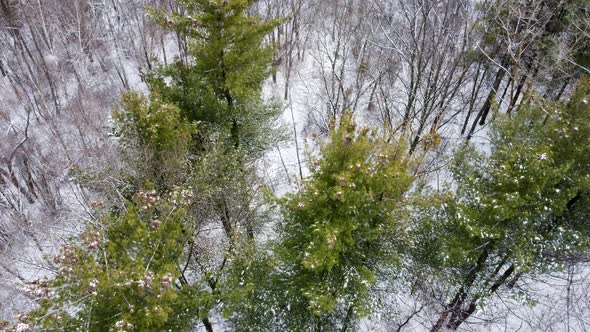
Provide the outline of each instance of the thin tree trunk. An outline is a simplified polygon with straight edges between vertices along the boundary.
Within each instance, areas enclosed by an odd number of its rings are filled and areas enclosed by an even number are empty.
[[[431,332],[439,332],[444,328],[451,329],[450,323],[460,312],[463,304],[468,294],[478,275],[484,268],[489,255],[489,251],[492,244],[488,243],[484,248],[478,259],[477,263],[472,267],[467,275],[463,284],[451,302],[447,307],[448,307],[441,315],[431,330]],[[449,314],[451,315],[449,320]]]
[[[450,320],[449,325],[452,330],[457,330],[459,326],[463,323],[474,313],[477,308],[479,297],[475,297],[470,303],[467,310],[462,310],[457,314]],[[490,288],[488,292],[490,294],[494,294],[501,285],[505,284],[506,281],[515,270],[515,266],[511,265],[494,284]]]
[[[479,119],[476,118],[470,132],[470,136],[472,135],[476,125],[478,121],[480,125],[484,125],[490,109],[491,108],[491,104],[503,80],[506,73],[506,67],[509,61],[509,57],[505,56],[502,62],[501,66],[498,70],[491,90],[488,95],[485,102],[480,111],[479,115]]]
[[[204,325],[207,332],[213,332],[212,324],[211,323],[207,317],[205,318],[203,318],[202,321]]]
[[[348,309],[347,312],[344,322],[342,327],[341,332],[345,332],[349,330],[351,322],[352,322],[352,317],[354,312],[353,309],[353,305],[351,304]]]

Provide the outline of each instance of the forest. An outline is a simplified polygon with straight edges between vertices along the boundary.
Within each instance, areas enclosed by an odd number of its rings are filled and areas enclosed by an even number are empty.
[[[0,0],[0,331],[21,332],[44,331],[419,331],[590,331],[590,0]]]

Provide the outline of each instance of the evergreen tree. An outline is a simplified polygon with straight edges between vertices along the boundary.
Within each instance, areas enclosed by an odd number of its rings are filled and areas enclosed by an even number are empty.
[[[329,330],[339,325],[344,331],[352,327],[356,319],[369,313],[373,306],[369,292],[376,279],[378,269],[386,265],[394,266],[400,255],[400,248],[405,242],[406,219],[402,204],[404,196],[413,180],[408,171],[408,162],[404,148],[387,143],[365,129],[358,132],[349,112],[343,116],[337,128],[333,123],[329,142],[322,147],[320,159],[311,166],[311,177],[304,182],[301,191],[288,195],[282,202],[284,221],[281,225],[280,242],[278,253],[282,271],[281,280],[285,311],[284,318],[291,330],[301,330],[309,328],[316,330]]]
[[[257,160],[282,138],[275,122],[280,114],[276,105],[266,103],[262,97],[262,84],[270,74],[273,48],[264,42],[264,36],[277,25],[277,21],[265,22],[246,13],[252,2],[244,0],[215,1],[201,0],[178,1],[183,14],[168,14],[162,11],[153,11],[152,15],[156,21],[188,39],[190,59],[180,59],[174,64],[162,68],[149,74],[147,80],[151,91],[161,96],[162,100],[177,106],[186,122],[195,123],[198,129],[192,140],[193,164],[192,186],[201,198],[201,202],[214,208],[199,210],[206,213],[201,219],[220,219],[227,236],[232,239],[235,230],[245,230],[252,239],[259,223],[251,206],[259,201],[259,192],[253,188],[261,186],[252,163]],[[250,218],[241,218],[246,210]]]
[[[59,272],[55,280],[36,283],[30,291],[40,297],[40,308],[29,314],[26,320],[31,326],[40,329],[71,331],[75,330],[94,331],[120,331],[191,330],[200,307],[206,307],[208,298],[197,294],[198,290],[180,287],[184,282],[180,264],[184,254],[184,244],[189,238],[190,231],[185,224],[187,197],[185,192],[177,191],[163,198],[154,191],[138,192],[131,203],[126,204],[125,211],[118,214],[105,215],[98,224],[90,225],[78,238],[71,241],[54,260]]]
[[[252,0],[184,0],[178,2],[184,13],[167,15],[160,11],[153,11],[154,18],[164,26],[188,38],[189,42],[189,53],[193,58],[189,61],[179,60],[174,64],[148,75],[150,90],[159,92],[165,100],[178,105],[187,119],[201,123],[205,127],[221,130],[226,134],[228,144],[236,148],[240,147],[250,153],[257,153],[264,149],[274,138],[268,136],[273,121],[277,116],[276,107],[264,104],[261,97],[263,83],[270,75],[273,49],[270,45],[265,45],[264,38],[277,25],[277,21],[261,22],[258,18],[246,15],[246,10],[252,5]]]
[[[492,150],[489,156],[478,152],[469,144],[457,154],[452,170],[456,190],[439,196],[439,208],[432,206],[424,210],[414,234],[417,239],[416,252],[419,262],[428,266],[424,275],[443,276],[455,292],[433,330],[445,328],[456,329],[479,308],[482,302],[506,285],[514,285],[522,274],[528,273],[559,270],[564,260],[571,255],[587,249],[590,234],[587,221],[590,178],[589,167],[590,139],[589,80],[582,80],[570,103],[550,103],[532,96],[511,119],[506,116],[495,124],[491,137]]]
[[[115,136],[119,138],[119,146],[123,160],[130,165],[133,173],[127,181],[135,191],[144,186],[147,182],[152,183],[159,192],[169,191],[176,186],[184,184],[190,179],[192,154],[190,148],[193,137],[198,133],[196,124],[183,119],[179,108],[173,104],[163,103],[157,93],[152,93],[148,99],[136,93],[129,92],[123,95],[120,110],[113,114],[116,121]]]

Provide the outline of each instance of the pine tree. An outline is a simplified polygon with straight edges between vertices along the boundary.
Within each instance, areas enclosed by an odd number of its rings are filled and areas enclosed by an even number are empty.
[[[590,234],[587,222],[590,184],[590,158],[590,111],[588,104],[590,81],[582,80],[569,104],[551,103],[532,96],[511,119],[505,115],[494,127],[491,137],[492,150],[489,156],[477,152],[470,144],[459,152],[452,170],[456,190],[442,195],[439,208],[429,207],[422,216],[416,229],[418,261],[428,266],[426,276],[446,275],[448,284],[456,291],[433,329],[437,331],[443,328],[456,329],[479,308],[482,302],[503,287],[516,283],[521,275],[527,273],[559,270],[565,259],[588,248]]]
[[[301,330],[307,328],[326,330],[339,325],[345,330],[352,327],[356,318],[366,315],[372,308],[370,290],[375,281],[378,268],[390,264],[394,265],[400,256],[399,249],[406,240],[405,232],[406,224],[402,204],[404,195],[408,190],[413,178],[408,173],[408,162],[403,147],[392,145],[365,130],[357,131],[350,114],[345,114],[337,127],[333,125],[329,142],[321,148],[321,157],[311,168],[311,177],[304,182],[301,191],[288,195],[282,202],[284,221],[281,226],[281,240],[278,251],[279,259],[285,272],[282,279],[286,312],[285,317],[292,330]]]
[[[129,92],[122,96],[120,110],[114,112],[113,116],[116,121],[115,135],[119,140],[119,148],[123,159],[134,171],[129,180],[131,187],[137,190],[149,182],[153,185],[158,192],[167,192],[176,186],[184,184],[191,178],[186,175],[191,173],[191,162],[193,158],[190,147],[193,139],[198,133],[196,123],[187,121],[183,119],[179,108],[173,104],[163,103],[157,93],[152,93],[148,99],[136,93]]]
[[[263,82],[270,76],[273,47],[264,44],[264,38],[277,25],[277,21],[261,22],[258,18],[246,15],[246,10],[252,5],[253,0],[183,0],[178,2],[185,14],[181,15],[175,14],[167,15],[160,11],[153,11],[154,18],[164,26],[188,38],[189,42],[189,53],[193,58],[189,61],[179,60],[174,64],[149,75],[150,90],[159,92],[165,100],[179,106],[186,118],[190,121],[203,122],[203,127],[212,126],[218,130],[223,130],[227,136],[228,144],[236,148],[240,147],[251,153],[256,153],[265,148],[269,142],[268,134],[278,114],[276,108],[271,105],[265,105],[261,95]]]
[[[270,74],[273,48],[264,42],[264,37],[277,25],[277,21],[265,22],[246,13],[252,2],[244,0],[185,0],[179,2],[183,14],[168,14],[162,11],[153,11],[152,15],[156,21],[188,39],[190,59],[179,59],[175,64],[163,67],[149,74],[147,79],[151,92],[159,95],[164,102],[171,103],[178,107],[185,121],[195,123],[198,129],[192,143],[194,177],[192,185],[206,204],[214,206],[211,214],[203,217],[220,219],[227,236],[232,238],[244,229],[252,239],[258,223],[251,217],[239,226],[233,215],[252,208],[247,205],[257,201],[257,192],[253,189],[260,182],[252,165],[257,160],[282,138],[275,122],[280,114],[275,104],[265,102],[262,97],[262,84]],[[250,211],[249,215],[256,216],[256,211]]]
[[[180,266],[184,253],[184,244],[189,238],[190,230],[184,220],[186,216],[186,205],[191,198],[182,191],[177,191],[161,198],[155,191],[145,191],[134,196],[133,202],[127,202],[124,212],[105,215],[99,223],[91,225],[82,233],[68,244],[54,260],[60,271],[54,280],[34,283],[31,289],[32,294],[39,297],[40,308],[29,314],[25,320],[32,328],[70,331],[74,330],[97,331],[150,331],[159,330],[190,331],[198,316],[199,309],[208,305],[209,297],[193,289],[181,286],[186,284]]]

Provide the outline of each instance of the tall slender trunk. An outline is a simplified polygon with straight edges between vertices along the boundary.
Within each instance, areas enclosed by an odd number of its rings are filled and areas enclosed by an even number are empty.
[[[443,328],[452,329],[451,322],[461,313],[462,307],[470,291],[479,274],[484,270],[486,262],[488,258],[492,243],[487,243],[484,248],[478,259],[477,263],[471,267],[461,287],[451,302],[447,305],[447,309],[443,312],[431,330],[431,332],[440,332]]]
[[[202,319],[202,321],[204,325],[207,332],[213,332],[212,324],[211,323],[207,317],[206,317]]]
[[[354,313],[353,306],[354,305],[350,304],[348,310],[347,308],[347,313],[342,327],[341,332],[345,332],[349,330],[351,326],[350,326],[352,321],[353,313]]]
[[[470,303],[466,310],[462,310],[457,314],[453,316],[449,322],[449,327],[453,330],[457,330],[461,324],[465,322],[475,311],[477,307],[480,297],[475,297]],[[515,266],[511,265],[493,285],[489,288],[488,293],[493,295],[501,285],[505,284],[508,278],[512,275],[515,270]]]
[[[479,125],[484,125],[486,121],[488,115],[491,108],[491,104],[496,95],[497,92],[506,74],[506,67],[509,62],[509,57],[506,55],[502,61],[501,66],[498,70],[491,90],[488,95],[484,104],[480,112],[481,114],[479,121]]]

